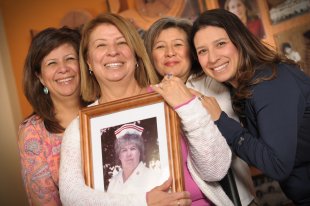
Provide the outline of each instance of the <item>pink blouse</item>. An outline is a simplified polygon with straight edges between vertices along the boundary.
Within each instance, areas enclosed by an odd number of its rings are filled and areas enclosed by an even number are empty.
[[[212,204],[204,195],[201,191],[197,185],[194,181],[189,171],[187,166],[187,162],[188,150],[183,136],[182,135],[181,142],[181,146],[183,163],[183,167],[185,186],[185,190],[189,192],[191,195],[192,202],[192,206],[211,206]]]
[[[61,205],[58,188],[59,172],[60,148],[63,134],[54,134],[47,131],[41,118],[36,115],[32,115],[20,125],[18,141],[21,163],[23,180],[28,199],[30,205],[42,205],[57,206]]]

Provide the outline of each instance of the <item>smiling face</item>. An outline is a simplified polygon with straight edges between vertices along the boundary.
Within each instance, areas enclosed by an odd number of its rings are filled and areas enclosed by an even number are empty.
[[[237,49],[230,39],[225,30],[219,27],[212,26],[208,26],[201,29],[195,34],[194,39],[194,46],[195,46],[199,62],[201,65],[205,73],[216,80],[220,82],[228,82],[234,87],[238,86],[236,80],[235,82],[235,77],[238,67],[239,54]]]
[[[119,158],[121,162],[122,168],[123,170],[132,172],[138,165],[140,161],[140,152],[137,145],[135,143],[131,143],[129,140],[128,142],[121,146],[119,154]]]
[[[78,56],[73,46],[66,43],[54,49],[47,55],[43,59],[41,63],[41,74],[38,75],[41,83],[48,88],[50,95],[52,99],[61,99],[64,97],[75,96],[73,97],[79,96],[79,88],[80,80],[79,69]]]
[[[96,27],[91,33],[88,48],[88,62],[89,67],[93,72],[96,78],[100,85],[104,84],[108,84],[111,82],[116,82],[130,80],[134,79],[134,72],[136,67],[136,61],[134,53],[128,45],[125,38],[121,32],[113,25],[104,23]]]
[[[164,30],[163,30],[155,40],[154,45],[152,51],[152,56],[156,70],[163,76],[166,74],[172,74],[180,78],[185,82],[189,74],[191,66],[190,54],[189,47],[186,34],[183,30],[176,28],[169,28]]]

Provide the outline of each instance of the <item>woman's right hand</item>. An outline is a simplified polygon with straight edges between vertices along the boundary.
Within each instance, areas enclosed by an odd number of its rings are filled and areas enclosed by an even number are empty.
[[[150,191],[147,194],[147,202],[148,206],[190,206],[191,204],[191,200],[189,192],[185,191],[181,192],[168,192],[172,183],[172,179],[170,178],[161,185],[154,188]]]

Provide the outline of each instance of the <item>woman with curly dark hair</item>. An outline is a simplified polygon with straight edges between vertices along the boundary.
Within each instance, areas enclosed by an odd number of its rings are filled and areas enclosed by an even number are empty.
[[[198,59],[205,73],[216,80],[228,86],[231,92],[233,108],[242,122],[242,126],[237,122],[226,115],[220,108],[214,98],[204,97],[202,101],[209,113],[216,113],[218,118],[215,122],[223,135],[236,154],[249,164],[254,166],[273,179],[278,180],[285,194],[298,205],[310,205],[310,78],[305,75],[294,62],[280,55],[262,42],[248,30],[236,15],[223,9],[213,9],[205,12],[194,22],[191,39]]]

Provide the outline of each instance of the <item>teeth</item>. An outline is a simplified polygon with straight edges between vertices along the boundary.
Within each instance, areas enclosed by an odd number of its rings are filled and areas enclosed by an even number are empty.
[[[60,79],[62,80],[57,80],[57,82],[61,83],[69,81],[73,79],[73,77],[68,77],[70,78]]]
[[[109,63],[104,66],[108,67],[113,68],[119,67],[123,65],[122,63]]]
[[[224,64],[218,67],[212,69],[215,71],[220,71],[225,68],[228,64],[227,62],[226,64]]]

